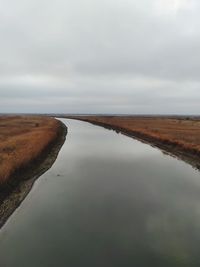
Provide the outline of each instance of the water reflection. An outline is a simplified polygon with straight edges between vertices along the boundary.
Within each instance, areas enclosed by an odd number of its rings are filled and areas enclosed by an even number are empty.
[[[64,120],[69,127],[69,133],[58,159],[52,168],[38,180],[30,194],[1,231],[0,240],[0,266],[7,267],[30,266],[28,267],[65,266],[76,267],[83,266],[102,266],[106,267],[123,266],[149,267],[154,266],[164,267],[183,266],[200,266],[200,257],[198,251],[200,243],[200,181],[199,173],[183,162],[164,155],[158,150],[127,137],[83,122]]]

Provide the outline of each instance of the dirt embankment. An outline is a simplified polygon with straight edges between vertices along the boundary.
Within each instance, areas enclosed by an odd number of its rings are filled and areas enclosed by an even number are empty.
[[[0,117],[0,227],[2,226],[13,211],[18,207],[21,202],[29,192],[35,180],[48,169],[50,168],[56,159],[60,149],[64,143],[67,132],[66,126],[59,121],[52,118],[33,116],[14,116],[12,117]]]
[[[128,135],[146,142],[154,146],[158,147],[166,152],[179,158],[189,163],[196,168],[200,169],[200,119],[184,118],[151,117],[119,116],[74,116],[73,118],[85,121],[111,129],[113,129],[124,134]]]

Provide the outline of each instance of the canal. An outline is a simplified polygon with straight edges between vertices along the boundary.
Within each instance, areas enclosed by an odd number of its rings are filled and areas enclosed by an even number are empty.
[[[68,128],[68,135],[56,161],[52,167],[36,181],[30,193],[0,231],[0,267],[130,267],[184,267],[200,267],[200,174],[189,165],[161,152],[160,150],[123,135],[85,122],[62,119]]]

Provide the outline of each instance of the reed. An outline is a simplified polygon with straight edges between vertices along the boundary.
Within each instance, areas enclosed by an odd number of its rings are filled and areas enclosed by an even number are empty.
[[[154,142],[158,141],[163,144],[170,145],[181,150],[189,153],[195,155],[200,155],[200,120],[194,119],[171,118],[151,117],[135,117],[131,116],[127,117],[113,116],[84,116],[78,117],[76,116],[77,119],[85,120],[94,123],[107,125],[122,131],[123,132],[127,132],[131,134],[140,136],[145,138],[143,139],[151,140]]]
[[[33,162],[54,142],[58,135],[60,127],[60,122],[52,118],[43,117],[21,116],[14,116],[12,117],[0,117],[0,185],[4,184],[10,179],[15,172],[27,166]]]

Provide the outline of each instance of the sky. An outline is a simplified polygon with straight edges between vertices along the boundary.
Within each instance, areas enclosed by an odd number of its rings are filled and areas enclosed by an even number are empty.
[[[0,113],[14,113],[102,113],[133,114],[200,114],[200,0],[194,0],[53,0],[0,0]]]

